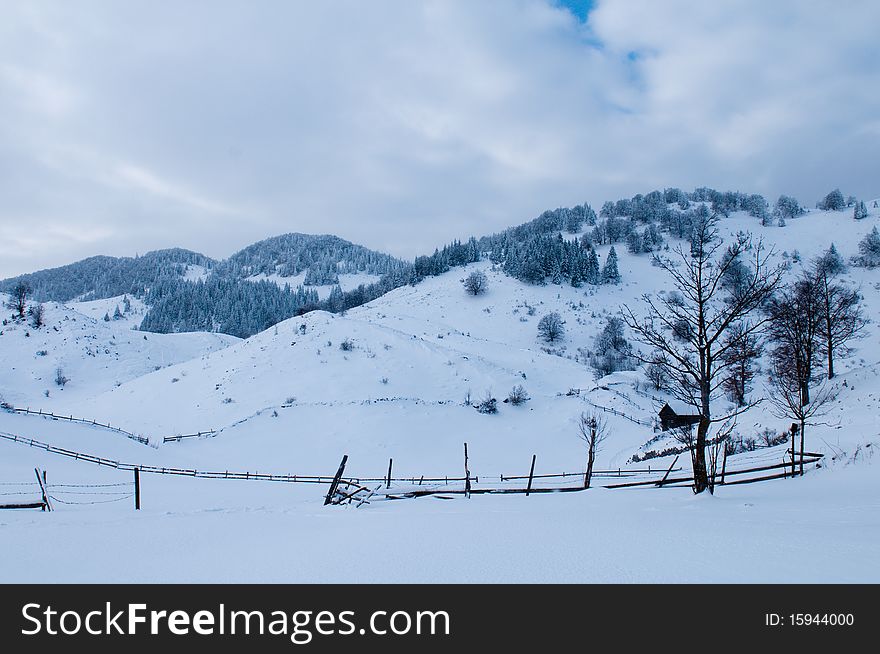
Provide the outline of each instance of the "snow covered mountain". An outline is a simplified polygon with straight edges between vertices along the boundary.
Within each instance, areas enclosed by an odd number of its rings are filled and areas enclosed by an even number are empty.
[[[600,334],[623,304],[638,309],[641,295],[668,292],[669,282],[646,251],[592,239],[593,227],[584,220],[551,238],[590,240],[600,262],[607,262],[612,246],[617,249],[620,284],[526,283],[507,273],[504,263],[486,258],[430,275],[339,313],[317,310],[282,321],[244,340],[210,333],[148,334],[131,329],[143,304],[131,303],[132,317],[111,318],[124,297],[65,305],[47,302],[44,327],[8,319],[0,336],[0,392],[7,403],[91,418],[149,437],[150,448],[93,427],[0,412],[0,431],[126,462],[170,467],[307,475],[331,475],[345,453],[351,476],[382,477],[393,458],[394,477],[462,475],[462,444],[468,442],[470,474],[482,478],[526,474],[534,453],[537,473],[582,472],[586,454],[576,426],[581,412],[597,412],[607,421],[609,437],[597,457],[598,470],[668,469],[675,455],[644,457],[678,445],[671,435],[656,428],[657,411],[672,396],[652,388],[639,365],[601,377],[591,364]],[[851,265],[845,279],[859,288],[869,325],[838,365],[837,397],[825,418],[808,432],[807,449],[827,455],[820,468],[802,480],[725,488],[711,499],[673,491],[604,491],[533,497],[475,497],[469,502],[378,502],[366,511],[322,510],[322,486],[153,477],[145,481],[145,515],[134,518],[126,505],[65,506],[64,533],[76,543],[61,560],[77,557],[79,574],[108,579],[218,580],[216,564],[248,557],[251,567],[225,567],[224,580],[593,580],[877,580],[875,569],[864,569],[880,527],[877,499],[880,483],[871,456],[878,447],[880,271]],[[859,255],[859,244],[880,222],[880,211],[868,202],[868,216],[855,222],[848,211],[814,211],[789,219],[785,227],[736,210],[720,222],[725,239],[747,230],[777,248],[777,260],[791,263],[790,276],[833,244],[845,260]],[[120,480],[124,473],[62,458],[19,444],[0,441],[0,480],[17,481],[37,464],[66,481]],[[733,456],[731,465],[780,463],[787,445],[769,442],[790,427],[765,401],[740,418],[735,429],[752,446]],[[5,526],[12,544],[36,559],[61,527],[17,517]],[[157,566],[149,577],[120,566],[98,567],[103,552],[146,542],[145,558]],[[564,321],[565,336],[551,343],[538,335],[539,319],[554,312]],[[486,292],[467,294],[461,282],[475,270],[486,274]],[[351,565],[338,563],[352,534],[358,535],[361,550]],[[764,352],[752,394],[766,396],[768,360]],[[684,565],[680,551],[697,537],[706,545]],[[518,406],[503,401],[520,384],[530,399]],[[481,547],[451,545],[448,533],[461,533]],[[473,406],[495,397],[498,413],[482,414]],[[163,442],[169,436],[208,431],[209,437]],[[0,571],[9,581],[21,576],[7,564]],[[69,379],[62,387],[52,381],[59,367]],[[724,566],[717,566],[718,551],[731,553]],[[665,243],[682,242],[665,230]],[[48,567],[47,580],[62,569]]]

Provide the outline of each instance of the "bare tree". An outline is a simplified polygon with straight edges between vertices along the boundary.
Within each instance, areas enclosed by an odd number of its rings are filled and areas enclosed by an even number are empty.
[[[670,384],[670,373],[668,363],[668,357],[661,353],[656,353],[645,366],[645,374],[653,389],[657,391],[668,391]]]
[[[25,311],[27,306],[27,297],[33,292],[31,287],[26,281],[20,281],[10,290],[11,300],[8,306],[17,312],[18,318],[23,319],[25,315]]]
[[[797,369],[777,360],[774,364],[771,382],[773,391],[770,397],[771,409],[777,417],[791,419],[797,421],[800,438],[800,474],[803,475],[803,463],[805,434],[805,429],[808,424],[816,425],[815,419],[826,414],[832,403],[838,395],[834,389],[826,385],[820,385],[809,402],[803,403],[802,383],[797,374]],[[792,459],[792,474],[795,474],[795,434],[793,430],[791,447]]]
[[[564,322],[558,312],[552,312],[542,317],[538,324],[538,333],[541,338],[550,343],[554,342],[563,338],[565,333]]]
[[[774,373],[782,372],[786,380],[796,380],[800,390],[800,400],[802,407],[810,403],[810,388],[816,377],[815,365],[820,347],[819,336],[822,317],[821,310],[821,299],[815,278],[805,271],[796,281],[783,289],[768,302],[767,314],[770,318],[767,331],[775,347],[772,353]]]
[[[484,272],[479,270],[474,270],[464,279],[463,286],[467,293],[476,296],[486,292],[488,284],[487,278]]]
[[[748,328],[740,323],[731,328],[730,334],[731,344],[725,357],[729,366],[729,373],[724,383],[724,387],[729,397],[740,407],[744,407],[747,403],[746,398],[751,389],[751,382],[757,375],[759,371],[756,361],[761,354],[758,335],[751,333],[745,335],[741,333]]]
[[[843,270],[843,263],[836,256],[836,251],[831,250],[815,262],[814,267],[821,319],[819,326],[819,334],[822,341],[820,348],[827,358],[828,379],[834,378],[834,355],[844,356],[850,351],[846,344],[855,338],[859,338],[868,322],[863,313],[860,305],[862,297],[858,290],[847,286],[835,279]],[[834,255],[829,256],[832,251]]]
[[[44,306],[40,303],[35,303],[28,310],[28,314],[30,318],[32,326],[37,329],[44,325]]]
[[[588,452],[587,464],[584,479],[584,484],[583,488],[586,489],[590,487],[595,457],[600,448],[601,444],[605,441],[608,435],[608,431],[606,423],[599,415],[592,413],[581,413],[578,420],[578,437],[586,443]]]
[[[646,294],[643,298],[647,314],[640,319],[627,305],[622,310],[626,323],[633,331],[636,340],[667,356],[667,365],[674,379],[671,392],[676,398],[694,407],[700,415],[694,442],[694,493],[710,490],[705,455],[707,435],[712,424],[727,421],[758,403],[754,401],[718,417],[712,414],[712,401],[719,393],[733,363],[728,353],[762,328],[768,318],[764,315],[748,320],[767,300],[779,285],[785,266],[773,262],[773,251],[765,249],[760,241],[755,243],[747,234],[738,234],[726,249],[717,229],[718,217],[713,216],[695,221],[689,250],[679,246],[673,249],[674,258],[655,255],[654,263],[670,277],[676,291],[655,297]],[[746,264],[745,274],[740,273],[737,284],[727,284],[729,270],[740,263]],[[653,363],[652,358],[634,354],[642,363]]]

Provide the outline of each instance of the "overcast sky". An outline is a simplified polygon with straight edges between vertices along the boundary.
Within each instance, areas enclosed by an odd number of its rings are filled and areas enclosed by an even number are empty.
[[[584,0],[288,1],[0,1],[0,277],[70,262],[94,254],[128,255],[177,245],[222,258],[254,241],[284,232],[329,233],[407,258],[455,238],[488,233],[530,219],[546,208],[613,199],[668,186],[702,186],[764,193],[771,202],[783,191],[810,205],[834,186],[864,199],[880,196],[880,4],[876,0],[835,2]]]

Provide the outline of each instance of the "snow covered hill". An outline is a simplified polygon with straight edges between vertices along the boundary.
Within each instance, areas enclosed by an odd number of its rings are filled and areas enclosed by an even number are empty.
[[[239,339],[221,334],[190,333],[186,334],[147,334],[132,330],[133,321],[127,318],[106,321],[90,316],[97,313],[102,316],[123,300],[119,297],[90,303],[78,303],[68,306],[52,302],[44,303],[44,326],[35,328],[27,322],[19,322],[6,318],[0,330],[0,394],[5,402],[15,406],[80,414],[84,402],[114,387],[153,371],[225,347]],[[0,295],[0,300],[6,305],[9,297]]]
[[[580,412],[597,411],[608,422],[609,436],[595,463],[599,469],[668,468],[672,456],[631,463],[633,455],[676,445],[654,422],[667,395],[650,389],[641,370],[618,372],[598,380],[588,360],[596,335],[624,303],[639,311],[641,294],[668,291],[668,281],[647,254],[631,255],[618,245],[621,285],[534,285],[516,281],[487,260],[456,268],[337,315],[318,310],[280,323],[246,340],[200,333],[163,335],[133,331],[129,320],[102,320],[120,299],[73,305],[46,304],[47,325],[37,330],[9,320],[0,336],[0,391],[6,401],[88,417],[153,437],[212,430],[214,435],[147,447],[90,427],[0,412],[0,430],[83,452],[143,465],[304,475],[331,474],[346,453],[351,475],[382,477],[392,458],[395,476],[460,475],[463,443],[467,442],[473,476],[524,474],[534,453],[537,473],[582,472],[586,452],[575,431]],[[144,516],[133,517],[127,505],[65,506],[50,527],[40,516],[2,517],[15,546],[30,551],[31,535],[73,534],[85,570],[95,571],[98,553],[146,541],[147,557],[170,578],[186,580],[602,580],[878,580],[875,568],[865,570],[871,540],[880,535],[879,478],[872,460],[880,441],[876,416],[880,407],[880,270],[850,267],[847,276],[861,288],[866,315],[872,320],[851,356],[838,362],[838,397],[828,416],[808,432],[807,449],[827,454],[821,468],[802,480],[721,489],[717,497],[692,498],[687,491],[602,491],[540,498],[494,497],[444,503],[426,500],[370,506],[368,510],[322,509],[322,486],[149,477]],[[880,222],[880,210],[871,207],[868,218],[855,223],[848,213],[812,211],[781,226],[762,226],[752,217],[739,212],[721,221],[727,237],[745,229],[775,246],[781,259],[807,262],[834,242],[844,259],[856,254],[859,241]],[[0,480],[16,481],[37,464],[64,480],[127,479],[122,473],[64,459],[16,443],[0,442]],[[789,422],[773,415],[765,402],[738,420],[737,432],[753,439],[787,430]],[[355,533],[363,537],[363,570],[332,565],[337,548],[311,545],[345,540]],[[232,568],[227,564],[255,548],[267,555],[283,555],[275,541],[293,549],[281,567]],[[549,344],[538,337],[538,320],[557,311],[565,322],[565,339]],[[741,463],[781,463],[785,444],[736,455]],[[478,296],[466,295],[461,282],[473,269],[485,272],[489,290]],[[450,532],[466,533],[482,545],[467,547],[467,558],[448,541]],[[519,407],[502,402],[514,386],[522,384],[531,399]],[[695,539],[704,539],[703,553],[683,566],[680,552]],[[138,579],[138,573],[116,566],[99,574],[103,580]],[[498,400],[498,414],[483,415],[470,405],[490,395]],[[714,568],[718,548],[740,555]],[[59,366],[71,380],[61,389],[52,381]],[[438,547],[444,551],[425,567],[422,552]],[[9,580],[21,577],[0,563],[0,575]],[[205,551],[228,572],[203,562]],[[232,525],[237,535],[226,539],[222,525]],[[753,392],[765,393],[763,374]],[[603,261],[610,246],[596,247]],[[95,557],[88,549],[99,538]]]

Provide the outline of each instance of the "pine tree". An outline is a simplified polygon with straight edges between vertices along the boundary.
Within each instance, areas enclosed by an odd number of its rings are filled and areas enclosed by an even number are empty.
[[[854,264],[870,268],[874,268],[880,266],[880,234],[875,226],[862,240],[859,244],[859,256],[854,258]]]
[[[610,249],[601,273],[602,283],[605,284],[617,284],[622,280],[618,268],[618,259],[613,245]]]
[[[334,313],[338,313],[344,310],[344,295],[340,286],[338,284],[333,287],[327,301],[328,310]]]
[[[820,275],[836,276],[846,271],[846,265],[843,259],[838,252],[833,242],[828,249],[816,260],[816,268]]]
[[[866,206],[863,201],[855,202],[854,209],[854,219],[861,220],[868,217],[868,211]]]
[[[846,202],[843,195],[839,189],[835,189],[829,193],[817,204],[817,208],[827,211],[840,211],[846,208]]]
[[[632,230],[627,237],[627,247],[630,254],[641,254],[644,250],[644,240],[641,234],[637,230]]]
[[[600,283],[600,270],[598,257],[595,249],[590,248],[586,258],[585,268],[582,276],[585,282],[592,285],[596,285]]]

